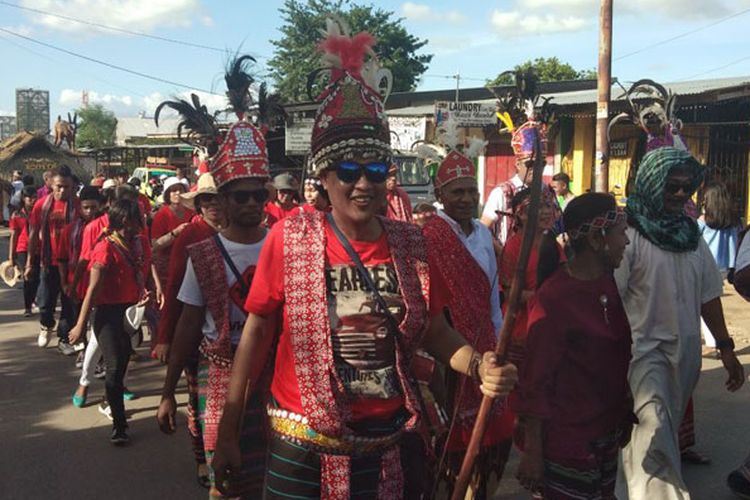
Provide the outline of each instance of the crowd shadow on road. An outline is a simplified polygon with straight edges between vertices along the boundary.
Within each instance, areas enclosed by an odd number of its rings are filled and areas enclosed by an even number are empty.
[[[3,439],[3,451],[0,455],[0,493],[1,498],[36,499],[46,498],[65,499],[95,498],[124,499],[206,498],[206,491],[197,485],[190,443],[182,414],[176,435],[168,436],[161,434],[155,420],[164,373],[163,367],[148,358],[134,364],[129,374],[128,387],[139,395],[138,399],[126,403],[132,441],[127,447],[117,448],[108,443],[112,423],[96,409],[104,393],[103,381],[93,380],[85,408],[75,408],[70,401],[81,371],[74,366],[74,357],[65,357],[58,353],[55,339],[44,349],[37,347],[38,317],[26,318],[21,317],[21,291],[4,288],[0,289],[0,400],[2,404],[0,415],[0,435]],[[179,401],[182,406],[186,397],[180,393]],[[148,350],[140,349],[141,355],[146,356]]]

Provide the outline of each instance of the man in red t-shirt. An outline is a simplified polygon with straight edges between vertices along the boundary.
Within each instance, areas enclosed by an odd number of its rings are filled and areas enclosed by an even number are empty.
[[[60,319],[57,328],[57,334],[61,348],[67,350],[67,333],[76,321],[75,311],[69,298],[61,292],[60,276],[57,266],[59,240],[65,226],[79,216],[80,204],[74,192],[72,174],[69,167],[63,165],[53,170],[51,179],[52,193],[36,201],[29,220],[29,249],[25,272],[25,277],[31,277],[34,261],[39,258],[40,266],[40,289],[38,294],[40,298],[40,332],[38,338],[38,347],[46,347],[55,328],[54,312],[59,296],[61,304]]]
[[[267,203],[265,207],[265,211],[267,215],[267,225],[270,227],[277,222],[291,215],[299,213],[302,211],[296,200],[299,193],[299,187],[295,178],[290,173],[283,173],[275,177],[273,183],[276,193],[276,197]]]

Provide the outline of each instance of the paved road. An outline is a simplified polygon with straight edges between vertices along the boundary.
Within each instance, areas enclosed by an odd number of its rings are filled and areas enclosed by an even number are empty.
[[[197,487],[183,413],[179,434],[167,437],[158,432],[154,417],[165,369],[151,360],[132,364],[129,385],[141,398],[125,404],[130,416],[132,444],[122,449],[109,445],[110,422],[97,411],[96,405],[103,394],[103,384],[96,380],[90,389],[88,406],[82,409],[73,408],[70,398],[76,386],[78,374],[72,359],[58,354],[53,340],[50,347],[42,350],[36,346],[37,318],[23,319],[21,290],[8,290],[3,283],[0,287],[0,436],[3,442],[0,457],[0,499],[74,499],[89,498],[162,500],[205,498],[205,491]],[[749,389],[745,386],[738,394],[730,395],[723,389],[723,373],[717,361],[706,360],[696,397],[698,449],[714,459],[711,466],[686,466],[685,473],[695,500],[729,500],[733,498],[724,485],[725,475],[739,463],[750,450]],[[727,297],[728,317],[735,335],[750,334],[747,306],[735,297]],[[512,463],[498,493],[497,499],[526,499],[512,478],[516,468]],[[740,345],[743,363],[750,366],[750,346],[746,343]],[[0,234],[0,255],[7,255],[7,238]],[[184,406],[184,393],[177,399]]]

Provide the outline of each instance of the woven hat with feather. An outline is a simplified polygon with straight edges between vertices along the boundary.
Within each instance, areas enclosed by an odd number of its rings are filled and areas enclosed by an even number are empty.
[[[217,189],[234,180],[245,178],[269,179],[270,175],[267,148],[264,134],[279,114],[283,114],[283,110],[275,97],[267,94],[265,85],[261,83],[256,104],[251,92],[251,87],[255,82],[248,69],[249,65],[255,62],[254,57],[247,55],[237,55],[229,63],[224,77],[227,87],[228,110],[234,113],[238,119],[225,133],[220,127],[215,116],[209,113],[205,105],[201,104],[198,96],[191,94],[191,103],[180,99],[162,102],[156,109],[155,118],[157,125],[160,112],[165,107],[170,107],[180,114],[181,120],[178,126],[178,137],[194,146],[202,164],[207,166],[215,181]],[[253,114],[257,114],[258,125],[253,123]]]
[[[270,175],[267,147],[263,131],[251,122],[251,110],[254,104],[250,89],[255,80],[247,70],[247,63],[256,61],[250,56],[245,55],[236,58],[229,63],[225,76],[227,87],[227,97],[231,109],[236,115],[238,119],[229,129],[218,151],[209,164],[210,171],[216,183],[217,189],[232,181],[245,178],[268,179]]]
[[[433,183],[436,188],[441,188],[453,181],[464,178],[476,179],[476,167],[473,160],[482,153],[488,142],[476,137],[470,137],[466,140],[468,144],[464,149],[459,137],[459,131],[456,123],[451,117],[441,124],[437,130],[438,141],[442,147],[424,143],[420,144],[413,148],[417,155],[428,162],[437,162],[439,165],[433,177]]]
[[[329,73],[329,83],[317,99],[319,103],[314,122],[311,141],[311,153],[308,166],[310,171],[317,175],[323,170],[329,168],[337,161],[353,159],[357,157],[376,161],[390,162],[392,154],[389,127],[384,108],[384,98],[379,91],[382,82],[386,83],[384,94],[386,99],[392,85],[392,77],[390,71],[381,67],[373,50],[376,40],[370,33],[362,32],[352,36],[343,22],[328,19],[324,38],[319,47],[323,53],[322,59],[325,67],[313,72],[308,79],[308,92],[318,75]]]
[[[547,140],[549,128],[555,118],[555,106],[550,102],[551,98],[541,97],[539,93],[539,78],[533,70],[528,70],[502,73],[511,76],[515,79],[515,88],[501,96],[496,93],[491,89],[498,99],[497,106],[497,117],[502,125],[500,133],[511,132],[511,145],[517,160],[522,161],[534,160],[535,138],[539,137],[543,151],[547,150]]]

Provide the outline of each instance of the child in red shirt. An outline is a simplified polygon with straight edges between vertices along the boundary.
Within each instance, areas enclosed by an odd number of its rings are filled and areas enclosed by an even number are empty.
[[[99,216],[102,202],[98,189],[92,186],[85,186],[79,194],[80,206],[80,216],[70,223],[64,228],[58,244],[57,255],[58,270],[60,275],[61,286],[63,293],[71,299],[75,304],[79,304],[85,294],[88,282],[85,276],[77,284],[74,280],[75,272],[81,253],[84,229],[93,220]]]
[[[96,305],[97,309],[93,324],[95,334],[103,353],[107,368],[105,381],[106,393],[113,419],[112,443],[118,445],[129,442],[123,398],[124,386],[123,381],[131,350],[130,339],[124,329],[125,312],[132,305],[143,304],[149,299],[145,289],[145,283],[149,273],[151,256],[150,247],[141,235],[143,220],[136,202],[126,199],[122,199],[115,202],[108,211],[109,226],[92,251],[89,264],[90,280],[76,325],[70,332],[70,342],[76,342],[81,337],[87,324],[92,306]]]
[[[11,215],[9,226],[11,232],[9,248],[9,260],[15,264],[21,269],[25,269],[28,258],[28,235],[29,217],[36,201],[36,189],[32,186],[25,186],[21,192],[22,203],[20,208]],[[31,276],[24,278],[24,318],[32,315],[31,309],[35,299],[39,282],[39,261],[38,256],[34,260]]]

